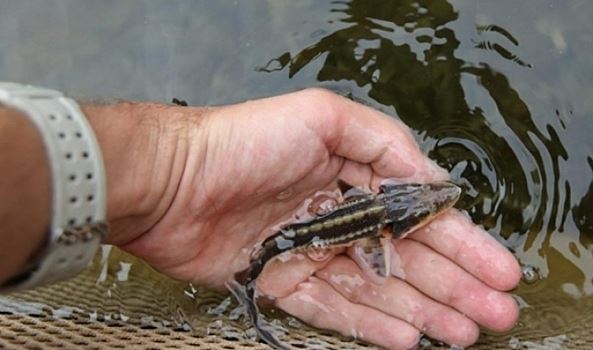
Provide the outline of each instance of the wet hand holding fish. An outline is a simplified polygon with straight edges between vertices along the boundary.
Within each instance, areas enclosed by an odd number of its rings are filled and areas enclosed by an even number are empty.
[[[111,160],[117,165],[112,184],[113,226],[107,242],[120,246],[168,276],[204,287],[221,288],[236,272],[249,266],[247,254],[264,230],[288,215],[311,193],[326,188],[332,179],[346,176],[358,184],[369,183],[379,175],[430,181],[446,178],[446,174],[425,156],[404,124],[373,109],[320,89],[308,90],[226,106],[204,108],[171,106],[149,103],[119,103],[112,105],[90,105],[84,111],[96,116],[97,127],[115,139],[104,144]],[[513,288],[521,274],[516,259],[486,232],[453,211],[449,211],[434,224],[434,235],[424,231],[391,247],[398,254],[401,268],[406,274],[406,281],[390,277],[383,286],[366,282],[361,286],[335,282],[331,275],[360,273],[354,261],[343,255],[322,262],[306,259],[281,264],[273,260],[257,280],[262,293],[275,296],[275,306],[315,326],[347,334],[355,327],[357,337],[386,348],[403,349],[414,346],[421,331],[440,341],[467,347],[476,341],[478,325],[497,331],[505,331],[515,323],[519,310],[510,295],[497,292]],[[412,311],[411,306],[432,304],[442,311],[442,316],[435,319],[432,306]],[[360,301],[347,293],[346,287],[369,298]],[[336,312],[321,314],[318,305],[327,306]],[[477,288],[457,288],[459,281],[465,281]],[[427,321],[423,324],[411,324],[406,318]],[[471,283],[478,280],[484,281],[481,286]]]
[[[287,225],[265,240],[251,259],[249,267],[235,275],[235,279],[226,285],[246,307],[248,318],[254,325],[259,336],[269,344],[278,349],[288,349],[268,331],[262,327],[256,302],[256,280],[268,262],[285,253],[304,252],[314,249],[322,249],[354,245],[358,263],[372,281],[380,283],[390,275],[390,244],[392,238],[399,239],[429,222],[436,216],[454,205],[462,192],[459,187],[449,182],[438,182],[422,184],[401,184],[395,183],[382,185],[378,194],[369,193],[341,182],[338,182],[345,201],[324,214],[307,221]]]

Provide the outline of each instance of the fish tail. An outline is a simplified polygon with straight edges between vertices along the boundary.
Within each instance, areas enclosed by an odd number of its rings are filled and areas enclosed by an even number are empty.
[[[247,315],[252,324],[253,324],[258,335],[261,339],[274,348],[278,350],[290,350],[278,340],[267,330],[262,327],[262,320],[259,316],[259,310],[255,300],[255,280],[251,281],[244,286],[235,280],[232,280],[226,283],[226,286],[230,291],[246,309]]]

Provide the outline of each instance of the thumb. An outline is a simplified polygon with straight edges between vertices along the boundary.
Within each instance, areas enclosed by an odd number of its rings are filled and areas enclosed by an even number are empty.
[[[384,178],[393,177],[413,181],[430,181],[447,179],[448,175],[446,171],[438,166],[421,152],[408,127],[400,121],[372,108],[357,103],[328,91],[320,89],[308,89],[293,94],[308,101],[300,107],[308,109],[304,114],[307,123],[321,138],[331,153],[357,163],[369,165],[375,174]]]

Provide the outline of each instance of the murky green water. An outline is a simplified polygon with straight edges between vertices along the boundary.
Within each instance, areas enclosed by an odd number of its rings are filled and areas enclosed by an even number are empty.
[[[593,317],[593,112],[593,1],[378,1],[359,0],[343,1],[178,1],[174,3],[155,1],[3,1],[0,17],[0,78],[52,86],[84,99],[145,99],[168,101],[177,96],[193,104],[223,104],[311,86],[323,86],[365,102],[401,119],[413,129],[423,149],[449,171],[467,189],[460,205],[541,277],[517,289],[524,306],[521,322],[514,334],[490,338],[516,348],[561,347],[592,339]]]

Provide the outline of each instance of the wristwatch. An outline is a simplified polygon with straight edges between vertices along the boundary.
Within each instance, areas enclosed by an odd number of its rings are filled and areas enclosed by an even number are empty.
[[[10,292],[34,287],[72,277],[88,266],[108,229],[105,219],[106,213],[106,179],[102,155],[93,131],[90,125],[76,102],[57,91],[21,84],[0,82],[0,104],[18,110],[35,124],[43,140],[48,155],[51,172],[53,197],[52,202],[52,218],[43,247],[35,254],[21,271],[0,286],[0,292]]]

